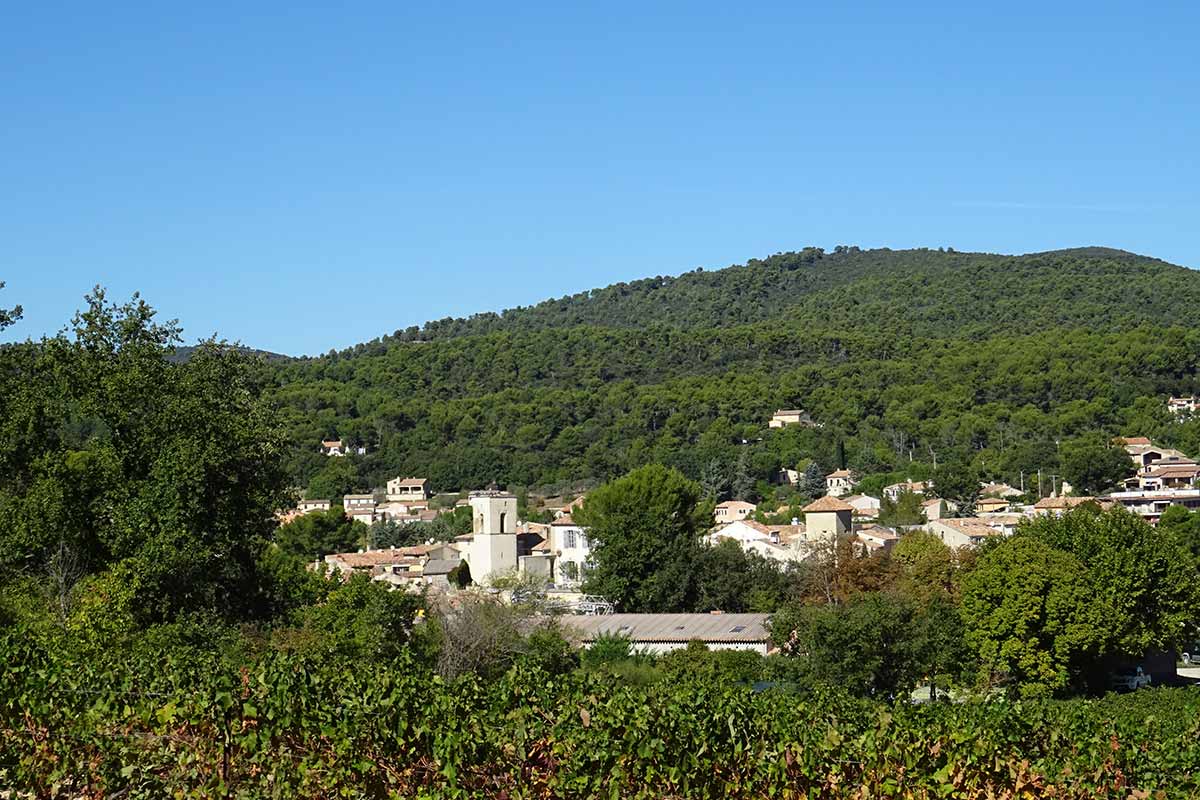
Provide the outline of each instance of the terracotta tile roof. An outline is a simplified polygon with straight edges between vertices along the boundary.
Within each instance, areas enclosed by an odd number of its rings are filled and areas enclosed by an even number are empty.
[[[577,523],[574,522],[570,514],[564,514],[553,520],[551,524],[553,526],[577,526]]]
[[[1173,465],[1156,466],[1145,475],[1151,477],[1193,477],[1200,473],[1200,465],[1190,465],[1179,464]]]
[[[1106,502],[1097,498],[1088,496],[1082,497],[1061,497],[1048,497],[1038,500],[1034,505],[1034,509],[1066,509],[1073,508],[1088,502],[1098,502],[1103,506]]]
[[[754,510],[757,505],[748,502],[737,500],[729,500],[718,504],[714,507],[717,509],[729,509],[734,510],[743,509]]]
[[[825,476],[826,478],[843,477],[850,477],[851,473],[848,469],[840,469],[834,471],[830,473]]]
[[[414,478],[406,478],[399,480],[397,485],[404,487],[422,487],[428,484],[428,478]]]
[[[827,495],[811,503],[801,510],[806,513],[813,512],[823,512],[854,511],[854,507],[835,497]]]
[[[972,538],[980,538],[998,535],[1003,535],[1001,531],[987,525],[985,521],[978,518],[945,518],[936,521],[936,524],[944,525]]]

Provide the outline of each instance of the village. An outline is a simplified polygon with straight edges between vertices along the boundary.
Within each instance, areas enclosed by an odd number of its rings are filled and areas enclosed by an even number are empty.
[[[723,614],[624,614],[605,598],[584,593],[584,584],[593,560],[588,528],[573,519],[587,496],[539,498],[540,507],[553,518],[547,523],[520,519],[518,496],[498,487],[434,495],[427,478],[395,477],[378,491],[347,494],[339,499],[305,499],[279,519],[285,523],[304,515],[340,507],[347,518],[366,525],[428,523],[455,509],[470,508],[471,530],[450,539],[398,547],[365,546],[349,552],[329,553],[311,563],[309,568],[345,578],[360,574],[397,590],[431,592],[451,596],[471,585],[509,601],[533,590],[557,613],[574,614],[585,645],[599,635],[619,634],[648,652],[668,652],[696,639],[715,649],[769,651],[768,614],[728,614],[722,623],[709,619]],[[1069,483],[1051,481],[1049,494],[1029,503],[1027,490],[999,482],[981,482],[973,507],[963,514],[955,501],[939,497],[932,481],[907,480],[884,486],[878,497],[856,492],[860,479],[849,469],[837,469],[824,476],[824,492],[781,525],[759,521],[784,512],[736,498],[717,502],[703,542],[712,547],[727,541],[782,568],[828,557],[839,544],[848,544],[859,557],[891,550],[904,534],[918,529],[930,533],[951,549],[973,549],[990,538],[1011,536],[1024,520],[1063,513],[1088,503],[1107,509],[1119,506],[1153,524],[1173,505],[1192,511],[1200,507],[1200,463],[1180,451],[1157,445],[1147,437],[1129,436],[1112,441],[1129,456],[1129,474],[1119,489],[1100,496],[1075,496]],[[903,502],[920,507],[920,521],[904,525],[880,523],[881,508]],[[786,408],[770,417],[768,429],[818,425],[806,411]],[[1200,410],[1200,397],[1171,397],[1166,407],[1178,417]],[[364,448],[324,439],[320,452],[331,457],[364,453]],[[794,485],[801,479],[798,471],[783,470],[780,479]]]

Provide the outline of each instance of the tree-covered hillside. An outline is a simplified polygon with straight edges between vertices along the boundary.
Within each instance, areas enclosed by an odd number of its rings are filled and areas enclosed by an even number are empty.
[[[1200,331],[1200,274],[1147,257],[1095,248],[1018,256],[845,248],[828,253],[812,248],[718,271],[637,281],[504,312],[436,322],[323,358],[290,361],[270,367],[294,446],[291,468],[302,486],[317,477],[322,488],[367,488],[398,472],[427,474],[438,488],[466,488],[494,481],[523,485],[601,480],[654,460],[678,466],[686,473],[748,471],[759,480],[814,458],[824,469],[842,462],[863,472],[920,471],[932,458],[969,464],[991,477],[1015,479],[1021,471],[1057,471],[1062,441],[1138,431],[1193,450],[1200,442],[1200,427],[1171,421],[1162,406],[1165,394],[1196,389]],[[767,432],[766,417],[784,405],[806,407],[823,427]],[[368,444],[370,455],[335,464],[317,454],[319,439],[334,435]]]

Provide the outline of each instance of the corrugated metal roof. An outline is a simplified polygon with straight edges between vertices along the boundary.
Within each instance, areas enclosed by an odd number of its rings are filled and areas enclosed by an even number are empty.
[[[720,614],[620,614],[566,617],[563,621],[581,632],[586,640],[591,640],[602,634],[625,636],[634,642],[684,642],[695,640],[714,642],[760,642],[769,640],[766,624],[769,615],[760,613]]]

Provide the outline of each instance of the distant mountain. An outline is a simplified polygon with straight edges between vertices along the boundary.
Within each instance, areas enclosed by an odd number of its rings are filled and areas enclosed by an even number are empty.
[[[288,360],[292,357],[284,355],[239,345],[233,347],[241,353],[262,358],[269,362],[279,362]],[[198,349],[198,346],[189,345],[176,347],[173,354],[168,360],[177,363],[186,363]]]
[[[369,445],[371,455],[357,463],[359,484],[371,484],[392,473],[427,474],[440,489],[497,481],[525,484],[600,479],[652,460],[674,464],[697,478],[715,462],[727,466],[748,452],[758,478],[813,457],[826,468],[844,451],[849,465],[861,471],[903,471],[938,452],[942,462],[951,454],[1005,479],[1027,469],[1057,469],[1057,442],[1066,438],[1138,431],[1189,446],[1193,433],[1164,416],[1163,394],[1200,389],[1200,273],[1153,258],[1105,248],[1083,248],[1017,256],[925,250],[891,251],[841,247],[828,253],[814,247],[723,269],[623,283],[522,308],[427,323],[326,357],[276,362],[272,375],[296,448],[294,470],[301,484],[329,465],[312,455],[321,436],[338,436]],[[761,429],[771,410],[803,406],[824,426],[816,431],[765,434]]]
[[[863,250],[850,246],[827,253],[817,247],[778,255],[715,271],[696,270],[676,277],[660,276],[610,286],[508,310],[433,321],[354,348],[350,352],[396,341],[432,341],[497,332],[568,328],[581,325],[635,329],[657,324],[681,329],[729,327],[782,317],[814,314],[825,320],[853,317],[862,306],[885,306],[940,330],[956,304],[979,301],[985,319],[1004,324],[1016,317],[1035,324],[1094,321],[1094,311],[1102,307],[1104,324],[1123,325],[1162,321],[1165,314],[1200,321],[1200,273],[1118,249],[1089,247],[1017,256],[925,250]],[[1112,292],[1118,287],[1142,292],[1130,304]]]

